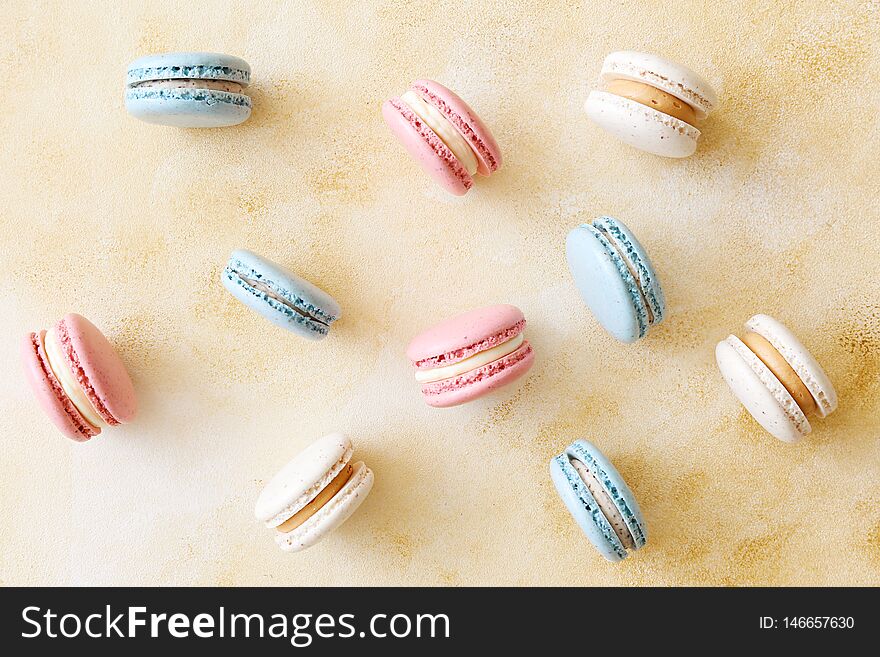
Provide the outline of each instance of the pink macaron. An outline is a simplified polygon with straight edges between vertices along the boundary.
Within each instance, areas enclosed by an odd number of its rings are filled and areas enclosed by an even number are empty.
[[[494,305],[473,310],[449,319],[427,330],[412,340],[405,352],[416,368],[415,376],[427,404],[436,407],[449,407],[472,401],[516,380],[530,369],[534,361],[533,349],[523,334],[526,321],[522,312],[513,305]]]
[[[21,342],[22,360],[27,378],[41,406],[62,433],[73,440],[83,442],[101,433],[102,428],[131,422],[137,414],[136,395],[129,375],[121,359],[101,331],[84,317],[72,313],[67,315],[51,329],[28,334]]]
[[[428,80],[416,80],[407,92],[384,103],[382,109],[385,122],[407,150],[438,183],[453,195],[463,195],[472,187],[475,174],[487,176],[499,169],[502,163],[500,148],[489,130],[472,109],[456,94],[439,83]]]

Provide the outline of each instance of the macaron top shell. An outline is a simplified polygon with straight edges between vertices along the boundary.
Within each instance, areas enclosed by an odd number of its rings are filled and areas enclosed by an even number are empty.
[[[308,339],[319,340],[328,335],[330,325],[340,317],[341,309],[338,303],[328,294],[315,285],[262,256],[246,250],[236,250],[231,255],[228,263],[221,276],[224,287],[240,301],[275,324]]]
[[[717,94],[707,80],[689,68],[653,54],[630,51],[620,51],[611,53],[605,58],[599,78],[604,81],[615,79],[628,79],[643,82],[660,89],[680,99],[693,107],[698,119],[704,119],[718,102]]]
[[[500,304],[472,310],[450,318],[430,328],[413,339],[407,348],[406,355],[417,367],[438,367],[457,362],[512,338],[523,330],[525,319],[521,310],[512,305]]]
[[[414,82],[411,88],[440,111],[460,132],[476,154],[478,162],[478,173],[487,176],[499,169],[502,164],[501,150],[490,130],[464,100],[452,91],[441,84],[427,79],[421,79]]]
[[[341,316],[341,308],[334,298],[312,283],[296,275],[277,264],[259,255],[247,250],[237,250],[232,253],[231,259],[237,260],[243,268],[248,268],[277,284],[278,288],[283,288],[313,307],[328,319],[334,321]]]
[[[353,449],[351,441],[344,435],[334,432],[314,442],[296,456],[275,475],[266,486],[258,498],[255,508],[255,517],[271,528],[277,527],[291,517],[318,495],[346,465],[351,460]]]
[[[836,409],[838,402],[836,390],[824,370],[793,333],[780,322],[765,314],[757,314],[746,322],[747,329],[764,337],[783,357],[797,374],[815,400],[818,414],[825,417]]]
[[[249,64],[241,58],[220,53],[200,52],[174,52],[144,56],[134,61],[129,65],[125,83],[130,84],[152,80],[175,79],[207,79],[233,81],[247,87],[249,83],[251,70]]]
[[[63,350],[73,373],[103,419],[110,424],[124,424],[132,421],[137,413],[137,401],[133,385],[127,370],[119,355],[100,330],[84,317],[78,314],[72,313],[65,316],[55,327],[61,341]]]

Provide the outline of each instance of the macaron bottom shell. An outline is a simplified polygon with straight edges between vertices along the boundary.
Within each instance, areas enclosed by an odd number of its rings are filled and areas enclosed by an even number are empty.
[[[46,331],[26,335],[20,346],[21,359],[24,366],[27,381],[44,412],[63,435],[77,442],[85,442],[100,433],[100,428],[93,426],[85,419],[65,393],[49,363],[45,350],[44,342]]]
[[[276,531],[275,541],[281,549],[288,552],[300,551],[314,545],[348,519],[364,501],[371,490],[374,482],[373,471],[362,462],[358,462],[353,465],[352,474],[340,490],[303,524],[289,532]]]
[[[679,119],[629,99],[603,91],[591,91],[585,104],[585,111],[591,120],[606,131],[623,142],[642,150],[660,156],[672,158],[686,158],[694,153],[701,133],[699,129]]]
[[[791,443],[798,442],[811,431],[810,424],[791,397],[766,366],[734,335],[716,345],[716,359],[719,369],[729,388],[753,418],[768,432],[780,440]]]
[[[759,314],[750,318],[745,324],[747,332],[742,339],[732,334],[716,345],[716,359],[720,372],[734,395],[759,424],[773,436],[785,442],[796,442],[811,432],[812,428],[809,417],[825,417],[837,408],[836,390],[821,366],[788,328],[768,315]]]
[[[228,127],[240,124],[247,120],[251,113],[251,98],[246,95],[206,89],[187,88],[175,89],[130,88],[126,91],[125,98],[126,109],[133,116],[148,123],[184,128],[207,128]]]

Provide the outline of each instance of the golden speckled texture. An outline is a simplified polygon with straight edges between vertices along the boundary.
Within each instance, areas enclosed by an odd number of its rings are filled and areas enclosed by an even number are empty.
[[[0,239],[5,273],[0,281],[0,408],[5,436],[0,484],[0,584],[442,585],[505,584],[663,585],[880,584],[880,120],[880,3],[874,1],[513,3],[497,2],[255,3],[11,3],[0,22],[3,110],[0,119]],[[16,345],[21,334],[48,325],[68,310],[83,313],[106,332],[131,370],[143,409],[137,422],[80,445],[64,440],[40,413],[20,373]],[[657,52],[701,71],[718,89],[722,102],[708,120],[696,155],[684,161],[662,160],[618,143],[589,122],[581,108],[607,52],[621,48]],[[789,324],[840,388],[841,407],[798,446],[775,441],[742,410],[715,369],[714,344],[760,311]],[[438,319],[479,305],[509,302],[523,308],[538,361],[525,383],[464,407],[438,411],[423,404],[403,353],[409,338]],[[346,432],[377,476],[373,492],[355,516],[318,546],[296,555],[283,554],[251,513],[262,484],[309,441],[335,430]],[[563,255],[568,229],[605,212],[626,221],[648,248],[665,285],[670,317],[637,346],[620,345],[602,332],[576,294]],[[253,68],[253,116],[235,129],[188,131],[144,124],[125,114],[122,91],[126,63],[143,54],[171,50],[213,50],[243,56]],[[459,200],[441,192],[387,133],[379,105],[418,77],[436,78],[466,98],[492,128],[504,152],[504,168]],[[650,529],[649,546],[618,566],[607,563],[586,542],[558,500],[548,475],[548,460],[578,436],[593,440],[617,465],[639,499]],[[225,293],[218,275],[230,251],[240,246],[268,255],[331,292],[344,310],[329,339],[315,345],[274,327]]]

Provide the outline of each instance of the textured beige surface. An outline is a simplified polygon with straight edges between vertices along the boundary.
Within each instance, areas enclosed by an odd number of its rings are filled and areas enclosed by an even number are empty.
[[[58,584],[880,584],[880,173],[880,9],[877,2],[664,2],[532,3],[514,10],[508,1],[447,6],[436,3],[144,3],[6,3],[0,25],[4,107],[0,120],[0,242],[5,270],[0,285],[0,409],[4,430],[0,494],[0,583]],[[131,369],[143,408],[138,422],[78,447],[56,433],[25,389],[16,351],[19,335],[47,325],[66,311],[80,311],[106,331]],[[722,95],[694,158],[664,161],[617,143],[587,121],[581,107],[608,50],[641,48],[677,59],[706,75]],[[768,312],[790,325],[826,368],[840,391],[841,407],[798,446],[768,437],[740,408],[715,369],[713,346],[755,312]],[[527,382],[496,397],[450,411],[423,405],[402,351],[410,337],[431,322],[479,304],[512,302],[524,309],[538,360]],[[346,431],[377,476],[373,493],[353,518],[322,544],[296,556],[281,553],[251,512],[262,484],[308,441],[334,430]],[[619,345],[598,329],[569,280],[562,247],[569,227],[605,212],[625,220],[648,247],[665,285],[671,316],[638,346]],[[124,113],[122,88],[126,62],[146,53],[182,49],[218,50],[245,57],[253,67],[253,116],[237,129],[186,131],[143,124]],[[380,118],[380,102],[422,76],[438,79],[468,100],[492,128],[504,151],[505,167],[461,200],[443,195],[389,136]],[[553,492],[547,461],[580,435],[598,443],[632,485],[650,525],[649,546],[621,565],[606,564],[580,534]],[[236,246],[268,254],[332,292],[344,309],[330,339],[316,345],[280,331],[233,300],[218,283],[221,265]]]

